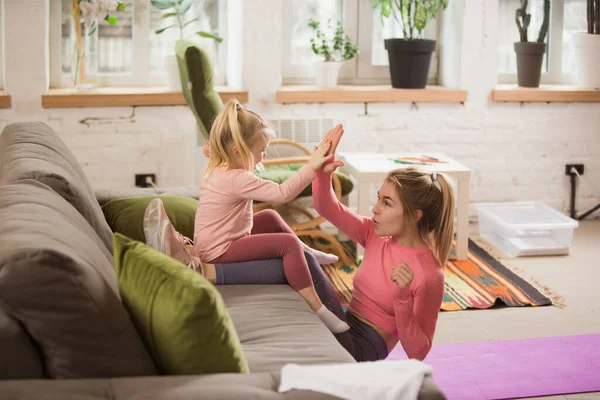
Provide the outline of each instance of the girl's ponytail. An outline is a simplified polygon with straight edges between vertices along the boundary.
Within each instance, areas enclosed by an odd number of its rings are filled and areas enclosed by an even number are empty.
[[[236,100],[229,100],[224,106],[215,119],[210,130],[210,150],[209,161],[205,171],[205,176],[209,175],[214,169],[220,167],[227,168],[234,164],[233,155],[234,147],[239,152],[242,165],[245,169],[251,170],[253,165],[253,159],[252,152],[250,148],[258,137],[262,137],[268,142],[274,134],[273,130],[262,117],[252,111],[244,109],[240,103]]]
[[[248,140],[250,135],[246,132],[246,139],[240,125],[240,119],[244,119],[243,109],[240,103],[236,100],[233,100],[227,104],[227,118],[232,140],[233,146],[237,148],[240,154],[245,169],[251,170],[253,163],[253,158],[252,153],[249,147]]]

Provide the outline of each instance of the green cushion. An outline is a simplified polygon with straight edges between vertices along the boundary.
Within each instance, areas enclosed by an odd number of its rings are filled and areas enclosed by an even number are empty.
[[[145,242],[145,235],[143,229],[143,219],[144,213],[149,202],[157,196],[142,196],[111,200],[102,206],[102,210],[109,225],[112,231],[121,233],[135,240]],[[198,200],[189,197],[181,196],[158,196],[162,199],[169,218],[178,232],[189,238],[193,239],[194,235],[194,221]]]
[[[200,274],[184,266],[174,259],[141,243],[115,233],[113,239],[115,264],[119,288],[123,302],[145,344],[153,358],[160,373],[170,375],[188,375],[231,372],[248,373],[249,369],[237,333],[219,292],[214,286]]]
[[[182,86],[183,95],[197,120],[198,126],[206,140],[208,140],[211,127],[214,120],[223,107],[223,103],[219,94],[214,89],[214,71],[209,56],[193,42],[181,39],[176,42],[175,49]]]
[[[287,165],[271,166],[266,166],[264,171],[257,172],[257,176],[261,177],[261,178],[281,184],[294,175],[297,171],[301,169],[304,164],[285,164]],[[340,179],[342,190],[342,196],[349,194],[353,188],[353,184],[350,178],[344,174],[336,172],[335,173]],[[299,197],[305,197],[312,196],[312,186],[310,185],[302,191]]]

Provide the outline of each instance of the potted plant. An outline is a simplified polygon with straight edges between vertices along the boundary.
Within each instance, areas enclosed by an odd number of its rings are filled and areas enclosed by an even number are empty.
[[[520,42],[513,43],[517,58],[517,67],[518,85],[522,87],[539,87],[544,54],[546,51],[545,37],[546,39],[549,24],[550,6],[550,0],[544,0],[544,15],[542,24],[539,31],[538,37],[536,42],[528,42],[528,30],[531,18],[531,15],[527,13],[528,0],[521,0],[521,8],[516,9],[515,19],[520,35]]]
[[[185,22],[186,13],[192,8],[194,0],[151,0],[151,4],[156,8],[162,11],[165,11],[161,18],[167,20],[170,24],[154,32],[158,35],[172,28],[179,29],[179,39],[184,39],[184,28],[199,20],[198,18],[194,18]],[[173,45],[173,53],[166,56],[164,62],[168,83],[169,90],[174,91],[181,91],[181,86],[178,67]],[[216,34],[204,31],[196,31],[194,34],[204,38],[209,38],[215,40],[218,44],[224,40]]]
[[[313,30],[313,36],[310,40],[312,50],[315,54],[323,57],[323,60],[316,63],[315,68],[316,85],[322,87],[335,87],[337,84],[338,75],[343,62],[352,59],[358,54],[358,50],[349,37],[344,34],[341,22],[338,21],[336,29],[331,39],[326,36],[321,29],[319,21],[310,20],[309,25]],[[328,22],[328,27],[331,32],[331,18]]]
[[[448,6],[448,0],[373,0],[373,8],[380,8],[381,23],[392,14],[403,29],[403,38],[385,39],[385,47],[388,52],[392,88],[422,88],[426,86],[432,54],[436,46],[436,40],[423,39],[423,32],[427,24],[436,17],[440,9]]]
[[[116,0],[72,0],[72,10],[71,41],[73,45],[73,54],[71,70],[73,86],[76,91],[92,91],[96,89],[95,76],[97,72],[98,30],[98,23],[103,20],[112,25],[117,25],[117,18],[111,13],[125,11],[124,3]]]
[[[585,87],[596,88],[600,88],[600,70],[598,67],[600,64],[600,0],[587,0],[587,32],[575,33],[573,37],[576,58],[577,80],[578,84]]]

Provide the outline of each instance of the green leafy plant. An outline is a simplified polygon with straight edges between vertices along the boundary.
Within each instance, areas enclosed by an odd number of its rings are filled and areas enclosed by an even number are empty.
[[[176,22],[155,31],[155,34],[160,34],[171,28],[179,28],[179,35],[180,39],[183,39],[183,31],[185,27],[199,20],[197,17],[184,23],[185,14],[189,11],[195,0],[151,0],[151,4],[157,9],[166,11],[160,18],[170,20],[174,19]],[[213,39],[219,43],[220,43],[224,40],[216,34],[204,31],[197,31],[196,34],[202,37]]]
[[[392,15],[398,21],[402,28],[403,32],[403,38],[406,40],[417,40],[422,38],[422,32],[430,21],[435,19],[440,9],[446,9],[450,0],[372,0],[373,8],[380,9],[380,15],[382,25],[384,20]]]
[[[600,34],[600,0],[587,0],[587,34]]]
[[[528,30],[530,23],[531,19],[531,15],[527,13],[528,0],[521,0],[521,7],[516,10],[515,15],[515,20],[519,31],[520,37],[520,42],[528,42]],[[544,16],[542,24],[538,36],[537,43],[544,43],[547,33],[549,25],[550,7],[550,0],[544,0]]]
[[[311,19],[308,24],[313,30],[313,36],[310,40],[312,50],[316,54],[324,57],[325,62],[343,61],[350,60],[358,54],[358,48],[352,42],[349,36],[345,35],[342,26],[341,22],[338,21],[332,38],[328,38],[321,29],[320,23]],[[328,19],[328,28],[330,32],[332,29],[332,20]]]

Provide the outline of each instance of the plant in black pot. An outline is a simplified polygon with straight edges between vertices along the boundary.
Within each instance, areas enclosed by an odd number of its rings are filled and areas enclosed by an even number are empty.
[[[549,24],[550,8],[550,0],[544,0],[543,12],[544,11],[543,21],[539,31],[538,37],[536,42],[528,42],[528,30],[531,19],[531,14],[527,14],[528,0],[521,0],[521,7],[516,10],[515,19],[520,35],[520,42],[515,42],[514,47],[517,58],[517,67],[518,85],[522,87],[539,87],[544,54],[546,51],[545,37],[546,39]]]
[[[432,54],[436,46],[436,40],[423,39],[423,32],[428,23],[436,17],[440,9],[447,7],[449,0],[373,0],[373,7],[380,10],[382,25],[385,18],[394,17],[401,27],[403,34],[403,38],[395,38],[385,39],[385,47],[388,52],[392,87],[397,88],[403,88],[420,89],[426,86]]]

